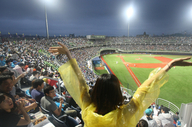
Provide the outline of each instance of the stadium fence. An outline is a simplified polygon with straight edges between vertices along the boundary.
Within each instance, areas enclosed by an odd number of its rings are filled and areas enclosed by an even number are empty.
[[[170,109],[172,113],[173,112],[174,113],[179,112],[179,109],[176,105],[169,101],[161,98],[158,98],[156,101],[157,106],[158,105],[162,105]]]

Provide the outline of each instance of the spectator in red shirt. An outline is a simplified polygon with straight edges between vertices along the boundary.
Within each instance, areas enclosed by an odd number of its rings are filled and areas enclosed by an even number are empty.
[[[55,86],[57,89],[57,87],[56,83],[59,82],[54,80],[48,79],[48,80],[48,84],[52,86]],[[50,72],[49,77],[53,78],[53,73],[51,73]]]
[[[27,62],[24,68],[26,71],[29,66],[31,64],[28,62]]]

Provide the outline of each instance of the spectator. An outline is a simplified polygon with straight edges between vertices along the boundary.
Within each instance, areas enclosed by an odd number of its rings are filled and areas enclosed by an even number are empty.
[[[30,62],[26,62],[26,64],[24,68],[26,70],[27,70],[30,64]]]
[[[137,127],[149,127],[148,124],[148,122],[146,120],[142,119],[141,119],[136,126]]]
[[[18,63],[15,59],[12,63],[15,65],[18,65]],[[13,68],[14,68],[14,67],[13,66]]]
[[[12,77],[13,81],[13,86],[11,92],[10,90],[11,95],[16,96],[16,85],[19,80],[20,79],[24,77],[26,75],[22,74],[15,78],[14,73],[9,71],[6,71],[1,74],[6,75],[10,75]]]
[[[44,94],[45,96],[41,98],[41,103],[42,107],[49,111],[50,111],[50,113],[55,115],[56,117],[60,116],[64,114],[64,112],[62,112],[62,103],[65,101],[62,99],[60,99],[60,104],[58,109],[54,101],[53,100],[54,95],[55,97],[55,92],[53,87],[51,86],[46,86],[44,90]],[[77,116],[77,112],[73,110],[71,110],[68,112],[66,113],[73,117],[76,117]]]
[[[5,66],[6,65],[6,61],[3,56],[0,56],[0,66]]]
[[[165,106],[162,105],[158,107],[159,111],[158,112],[158,116],[161,112],[161,109]]]
[[[179,112],[176,112],[173,116],[174,123],[176,126],[176,124],[179,119]]]
[[[160,119],[159,120],[158,116],[153,116],[153,118],[156,122],[157,123],[157,127],[162,127],[162,123]]]
[[[173,118],[171,114],[169,114],[169,109],[166,107],[162,107],[161,110],[161,115],[160,113],[158,117],[161,121],[163,126],[165,126],[167,124],[172,124],[173,126]]]
[[[149,105],[156,100],[158,96],[157,94],[160,90],[160,88],[166,81],[166,72],[174,66],[191,66],[192,64],[191,62],[185,62],[182,60],[189,60],[191,57],[184,58],[180,58],[173,60],[165,66],[162,70],[158,69],[154,70],[146,81],[138,88],[130,102],[126,105],[123,105],[123,97],[121,92],[120,87],[119,81],[115,75],[109,74],[104,74],[99,78],[97,80],[90,99],[88,91],[89,89],[79,68],[76,62],[72,57],[69,51],[65,45],[58,43],[62,47],[50,47],[49,52],[56,54],[66,54],[69,60],[66,64],[62,65],[59,69],[60,74],[65,84],[67,90],[82,110],[83,114],[83,119],[86,126],[101,126],[105,125],[112,126],[136,126],[137,122],[141,117],[144,111],[147,107]]]
[[[48,79],[48,84],[55,87],[56,89],[57,87],[56,83],[59,82],[51,79]],[[53,78],[53,73],[50,73],[49,76],[51,78]]]
[[[4,93],[5,94],[12,99],[14,106],[15,107],[16,107],[15,100],[14,96],[10,94],[11,89],[12,91],[13,83],[14,83],[12,75],[4,74],[0,74],[0,93]],[[34,101],[31,105],[27,106],[25,106],[25,110],[28,111],[37,107],[36,101],[35,103]]]
[[[34,88],[33,87],[33,85],[29,88],[29,93],[31,96],[31,92]],[[32,85],[33,83],[35,80],[34,80],[31,82]]]
[[[44,94],[45,93],[41,92],[44,87],[44,81],[41,79],[36,79],[32,82],[33,90],[31,92],[32,99],[33,97],[39,104],[41,99],[44,95]]]
[[[33,71],[33,74],[29,77],[29,81],[33,81],[34,79],[38,79],[39,77],[39,72],[35,71]]]
[[[8,71],[7,67],[5,66],[0,66],[0,73],[2,73]]]
[[[17,107],[19,111],[20,111],[23,116],[24,117],[19,117],[21,116],[16,113],[15,112],[14,107],[13,109],[14,105],[14,101],[10,97],[3,93],[0,93],[0,126],[3,127],[14,127],[18,126],[27,127],[27,126],[31,121],[28,114],[26,112],[24,106],[23,108],[24,102],[22,101],[17,101]]]
[[[12,63],[10,59],[7,59],[6,62],[7,67],[12,68],[13,68],[12,65]]]
[[[54,95],[55,97],[55,92],[53,87],[51,86],[46,86],[44,90],[44,92],[45,96],[43,98],[42,96],[41,103],[42,107],[49,111],[50,113],[55,115],[57,117],[64,115],[62,114],[67,114],[75,118],[77,116],[77,112],[74,110],[70,110],[63,112],[62,111],[62,104],[64,101],[61,97],[60,100],[60,104],[58,109],[54,101],[53,100]],[[66,119],[67,124],[71,127],[74,127],[79,124],[73,119],[71,117],[67,117],[67,121]]]
[[[26,71],[28,76],[31,76],[33,72],[33,67],[32,69],[33,65],[30,64],[27,69]]]
[[[48,76],[48,71],[44,71],[43,73],[42,71],[42,75],[38,78],[41,79],[43,79],[46,84],[48,84],[48,79],[47,78],[43,78],[43,76],[49,77]]]
[[[142,119],[146,120],[148,122],[148,126],[151,127],[157,127],[157,124],[155,120],[153,120],[152,115],[152,110],[153,109],[149,108],[145,110],[145,114],[147,114],[140,119]]]
[[[24,73],[23,70],[25,66],[23,63],[19,63],[19,64],[15,66],[16,67],[12,69],[16,70],[19,75]]]
[[[18,62],[19,58],[19,57],[17,53],[16,52],[15,50],[12,55],[12,58],[13,60],[17,60]]]
[[[157,105],[153,108],[154,114],[154,116],[158,116],[159,108],[158,110],[158,105]]]

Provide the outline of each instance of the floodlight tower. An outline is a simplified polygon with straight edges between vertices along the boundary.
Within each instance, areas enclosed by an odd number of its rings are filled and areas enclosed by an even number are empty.
[[[132,16],[133,12],[133,8],[131,6],[130,9],[129,7],[127,11],[128,23],[128,39],[129,37],[129,27],[130,17]]]
[[[49,39],[49,35],[48,26],[47,14],[46,3],[45,1],[45,19],[46,27],[46,31],[47,39]]]

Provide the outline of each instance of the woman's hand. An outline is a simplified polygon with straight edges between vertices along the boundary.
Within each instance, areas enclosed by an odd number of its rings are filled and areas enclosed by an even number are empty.
[[[168,65],[163,68],[167,71],[173,67],[174,66],[192,66],[192,62],[187,62],[183,60],[188,60],[192,58],[190,57],[187,57],[183,58],[178,58],[173,60],[167,64]]]
[[[184,58],[179,58],[172,60],[169,64],[172,66],[192,66],[192,62],[187,62],[183,60],[188,60],[192,58],[190,57],[186,57]]]
[[[67,47],[63,44],[59,42],[57,43],[62,47],[50,47],[48,51],[51,53],[55,54],[53,55],[66,54],[69,60],[72,59],[70,52]]]

